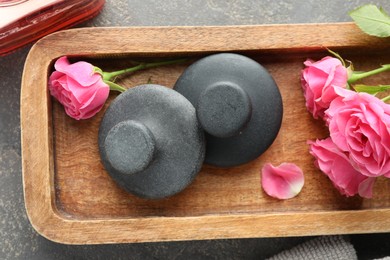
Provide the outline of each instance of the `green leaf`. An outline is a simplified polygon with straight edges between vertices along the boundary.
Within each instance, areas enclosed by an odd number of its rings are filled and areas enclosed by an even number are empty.
[[[103,72],[99,67],[93,66],[93,71],[103,76]]]
[[[379,8],[372,4],[368,4],[360,7],[348,13],[356,23],[359,28],[366,33],[373,36],[382,37],[390,37],[390,16],[381,8]]]
[[[356,91],[359,92],[363,92],[375,95],[376,94],[380,92],[381,92],[385,91],[390,90],[390,85],[385,85],[371,86],[359,84],[353,86]]]
[[[346,67],[345,61],[344,60],[338,53],[331,50],[327,48],[328,52],[330,53],[338,59],[339,59],[344,67]]]
[[[110,88],[110,90],[122,92],[125,92],[126,90],[127,89],[111,81],[103,80],[105,84],[106,83]]]

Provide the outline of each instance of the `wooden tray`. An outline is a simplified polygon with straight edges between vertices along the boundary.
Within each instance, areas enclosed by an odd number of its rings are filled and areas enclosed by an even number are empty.
[[[324,174],[314,168],[313,159],[308,152],[306,140],[328,136],[322,122],[312,119],[305,107],[300,85],[300,71],[306,58],[318,59],[328,54],[324,46],[338,52],[346,58],[354,61],[356,69],[361,70],[378,67],[382,63],[390,63],[390,40],[366,36],[351,23],[334,24],[275,25],[224,27],[156,27],[134,28],[92,28],[63,31],[51,35],[36,43],[27,57],[22,81],[21,110],[23,181],[26,207],[29,218],[34,228],[45,237],[54,241],[71,244],[121,243],[130,242],[290,236],[384,232],[390,232],[390,183],[388,179],[379,179],[375,186],[373,199],[345,198],[338,193]],[[132,59],[144,60],[166,57],[188,57],[194,59],[214,52],[235,52],[247,55],[262,63],[274,77],[282,93],[285,111],[281,131],[272,146],[258,159],[242,166],[228,169],[219,169],[205,165],[195,181],[183,192],[171,198],[158,201],[148,201],[136,198],[117,187],[104,170],[99,157],[97,143],[97,131],[103,112],[89,120],[77,121],[69,118],[58,103],[52,100],[47,90],[47,79],[55,60],[62,55],[67,55],[74,60],[87,60],[107,71],[126,67]],[[260,185],[260,170],[266,161],[277,165],[283,162],[293,162],[300,166],[305,174],[306,183],[301,193],[296,198],[284,201],[272,199],[263,192]],[[190,63],[163,67],[144,71],[119,79],[119,83],[129,87],[145,83],[150,79],[155,83],[172,87],[181,73]],[[389,73],[384,73],[374,79],[383,83],[390,81]],[[112,93],[110,101],[118,94]]]

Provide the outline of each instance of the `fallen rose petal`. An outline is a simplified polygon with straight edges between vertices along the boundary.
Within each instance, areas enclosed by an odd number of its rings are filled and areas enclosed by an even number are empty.
[[[295,197],[301,190],[304,184],[304,176],[302,171],[299,167],[292,163],[282,163],[280,166],[276,167],[269,163],[268,163],[263,166],[262,170],[261,183],[264,190],[269,196],[280,199],[289,199]]]

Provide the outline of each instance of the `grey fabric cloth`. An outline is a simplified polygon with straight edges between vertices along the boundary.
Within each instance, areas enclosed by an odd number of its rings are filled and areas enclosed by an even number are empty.
[[[310,240],[295,247],[289,250],[284,251],[268,259],[271,260],[298,260],[307,259],[326,260],[330,259],[337,260],[351,260],[358,259],[357,256],[356,251],[351,243],[343,236],[323,236]]]

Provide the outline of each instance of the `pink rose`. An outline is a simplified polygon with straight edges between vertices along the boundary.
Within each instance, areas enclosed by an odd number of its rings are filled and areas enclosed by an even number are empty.
[[[348,77],[347,70],[338,59],[327,56],[319,61],[315,62],[308,60],[305,61],[306,68],[302,70],[301,79],[301,83],[306,101],[306,106],[309,112],[312,113],[314,118],[322,118],[324,115],[324,111],[328,108],[330,103],[337,95],[334,88],[346,88],[347,81]]]
[[[357,171],[351,164],[346,154],[342,152],[330,138],[324,139],[326,140],[309,141],[310,148],[310,152],[316,159],[315,164],[322,172],[326,174],[342,195],[351,196],[358,194],[362,197],[368,198],[372,198],[372,191],[375,178],[370,178]]]
[[[56,62],[54,66],[56,70],[51,75],[49,79],[49,88],[51,95],[55,97],[64,107],[66,112],[69,116],[78,120],[90,118],[100,111],[107,99],[110,91],[109,86],[103,82],[102,76],[94,71],[94,67],[90,64],[82,61],[72,64],[71,65],[66,57],[61,57]]]
[[[340,150],[346,154],[354,168],[365,176],[372,177],[384,176],[390,178],[390,106],[377,98],[366,93],[358,93],[350,91],[351,92],[344,92],[344,96],[336,98],[330,105],[329,109],[326,111],[327,121],[329,128],[331,138]]]

